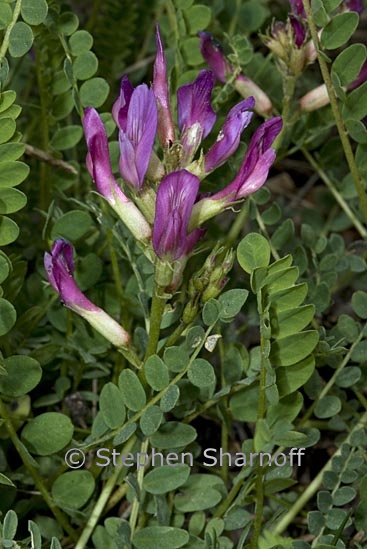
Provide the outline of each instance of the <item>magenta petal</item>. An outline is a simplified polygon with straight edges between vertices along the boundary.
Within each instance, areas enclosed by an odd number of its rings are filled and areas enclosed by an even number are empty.
[[[131,97],[127,117],[126,132],[120,129],[119,143],[120,141],[120,172],[125,181],[138,189],[142,187],[144,179],[146,173],[153,148],[154,141],[157,128],[157,107],[155,97],[153,91],[143,84],[135,89]]]
[[[244,129],[249,123],[253,115],[248,109],[252,109],[255,105],[255,101],[253,97],[249,97],[238,104],[231,109],[218,136],[216,141],[205,156],[205,173],[208,173],[220,166],[237,150],[240,140],[241,134]]]
[[[182,86],[177,90],[178,103],[177,107],[178,111],[178,124],[181,132],[186,132],[184,131],[198,122],[203,129],[203,139],[209,134],[216,120],[216,116],[211,106],[211,95],[214,84],[214,74],[210,71],[202,70],[194,82]]]
[[[181,170],[168,174],[162,181],[157,191],[156,208],[152,240],[154,249],[158,257],[162,259],[168,259],[172,261],[179,259],[184,255],[188,255],[201,235],[202,231],[194,231],[188,235],[188,228],[193,206],[195,202],[199,188],[200,182],[196,176],[185,170]]]
[[[107,135],[102,121],[98,113],[94,108],[88,107],[85,111],[85,115],[83,119],[83,124],[88,150],[86,161],[88,170],[96,185],[97,191],[109,201],[114,203],[116,199],[123,201],[127,201],[126,197],[118,185],[113,175],[111,165],[109,152]]]
[[[120,131],[119,134],[119,146],[120,150],[119,169],[121,175],[124,180],[136,188],[139,189],[141,185],[140,182],[136,164],[136,152],[134,146],[124,132]]]
[[[124,76],[121,81],[119,97],[115,102],[112,108],[112,115],[114,119],[117,126],[124,131],[126,131],[127,115],[131,98],[134,88],[130,82],[127,76]]]
[[[182,138],[181,142],[185,150],[187,159],[191,159],[195,153],[200,143],[210,132],[216,120],[216,116],[211,105],[211,95],[214,84],[214,77],[213,72],[202,70],[194,82],[181,86],[177,92],[178,103],[177,107],[178,113],[178,123]]]
[[[168,148],[175,139],[175,133],[170,104],[166,65],[166,61],[159,31],[158,23],[156,29],[156,40],[157,52],[154,65],[153,84],[153,90],[157,101],[158,111],[158,136],[162,146]]]
[[[200,48],[202,56],[214,74],[217,80],[223,83],[226,81],[226,76],[232,69],[225,57],[223,53],[221,45],[209,32],[199,31],[198,33],[200,40]]]
[[[307,18],[305,10],[303,4],[302,0],[290,0],[291,13],[296,16],[305,19]]]
[[[50,284],[59,294],[62,301],[66,306],[72,309],[76,307],[89,311],[98,311],[99,309],[91,302],[84,295],[77,286],[73,277],[74,272],[73,253],[73,249],[70,243],[62,239],[57,239],[54,244],[50,254],[45,252],[44,263],[45,267]]]
[[[239,172],[231,184],[221,191],[212,196],[213,200],[225,199],[227,197],[229,201],[238,200],[259,189],[265,182],[270,168],[275,159],[275,151],[270,148],[274,140],[281,130],[282,126],[282,119],[279,117],[275,117],[262,124],[255,132],[251,140]]]
[[[290,14],[289,18],[291,26],[293,32],[294,42],[297,48],[301,48],[301,47],[304,43],[306,39],[307,33],[306,29],[302,22],[296,17]]]
[[[56,292],[58,292],[64,305],[77,313],[84,318],[98,331],[112,343],[119,347],[128,347],[130,343],[130,336],[117,322],[104,311],[95,305],[80,291],[75,282],[73,275],[74,271],[73,254],[73,248],[70,243],[62,239],[56,240],[50,253],[45,253],[44,262],[49,282]]]

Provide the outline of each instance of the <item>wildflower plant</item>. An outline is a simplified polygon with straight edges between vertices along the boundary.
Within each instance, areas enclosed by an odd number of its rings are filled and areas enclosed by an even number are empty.
[[[200,4],[192,0],[152,2],[18,0],[0,3],[0,245],[0,415],[0,547],[125,549],[230,548],[246,549],[364,547],[367,541],[366,458],[366,226],[366,44],[358,42],[365,25],[361,1],[299,0],[276,4],[253,1]]]

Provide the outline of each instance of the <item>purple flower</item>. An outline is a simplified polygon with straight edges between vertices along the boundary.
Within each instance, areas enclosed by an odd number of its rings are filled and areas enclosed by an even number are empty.
[[[119,111],[119,122],[126,126],[121,128],[119,134],[120,156],[119,168],[122,178],[136,189],[142,188],[152,152],[157,126],[157,108],[156,101],[153,90],[149,89],[145,84],[141,84],[132,92],[126,113],[120,116],[121,107]],[[126,114],[126,125],[125,122],[125,115]]]
[[[254,108],[255,102],[254,97],[249,97],[233,107],[228,114],[216,141],[205,156],[205,173],[209,173],[226,162],[229,157],[237,150],[240,140],[241,134],[245,127],[250,123],[253,114],[248,110]]]
[[[293,48],[300,49],[305,43],[307,36],[307,32],[306,28],[300,19],[294,15],[290,14],[286,23],[279,21],[272,22],[271,31],[272,39],[268,40],[268,46],[280,57],[285,59],[291,55]],[[281,51],[283,48],[284,52]]]
[[[188,234],[188,226],[193,207],[198,193],[200,182],[196,176],[189,172],[183,169],[169,174],[163,179],[157,191],[156,208],[152,239],[154,250],[157,255],[160,259],[171,261],[175,261],[189,254],[192,250],[194,246],[203,233],[202,229],[197,229]]]
[[[278,116],[265,122],[257,129],[252,137],[240,169],[233,182],[221,191],[212,196],[210,200],[216,200],[225,198],[230,202],[241,199],[253,193],[257,190],[265,183],[270,168],[275,159],[276,154],[274,149],[271,146],[276,136],[280,133],[282,126],[282,119]]]
[[[114,119],[117,126],[124,131],[126,131],[127,121],[127,115],[132,94],[133,94],[134,88],[130,82],[127,76],[123,76],[121,81],[119,97],[115,102],[112,108],[112,115]]]
[[[151,230],[149,225],[142,214],[131,200],[126,196],[118,185],[113,175],[111,165],[109,153],[107,135],[102,120],[94,108],[88,107],[85,111],[85,115],[83,121],[84,130],[88,149],[86,160],[88,170],[96,185],[97,191],[106,199],[117,214],[138,240],[144,241],[149,239],[151,235]]]
[[[80,290],[77,286],[74,277],[73,249],[70,243],[61,239],[56,240],[50,253],[45,253],[44,260],[44,264],[50,284],[59,295],[64,305],[72,310],[88,321],[94,328],[116,346],[127,348],[130,342],[130,336],[117,322],[104,311],[91,302]]]
[[[290,15],[289,18],[290,23],[293,33],[293,35],[294,43],[297,48],[301,48],[304,44],[306,40],[307,35],[307,31],[306,28],[299,18],[295,17],[294,15]]]
[[[234,69],[225,57],[220,44],[209,32],[199,31],[201,53],[203,57],[219,82],[225,83],[229,75],[234,74]],[[246,98],[252,95],[255,99],[255,110],[262,115],[268,115],[272,110],[272,104],[270,100],[263,90],[254,82],[246,76],[240,74],[234,77],[233,86],[239,94]]]
[[[275,159],[276,153],[271,147],[275,138],[281,130],[282,126],[282,119],[279,117],[275,117],[262,124],[255,132],[251,140],[238,174],[232,182],[226,187],[214,195],[204,198],[195,203],[192,212],[189,223],[189,230],[193,230],[209,219],[215,216],[225,210],[229,204],[242,199],[258,190],[265,183],[270,168]]]
[[[307,18],[306,14],[302,0],[290,0],[291,13],[296,16],[296,17],[305,19]]]
[[[202,140],[209,134],[216,120],[216,115],[211,106],[211,95],[214,84],[214,77],[213,72],[202,70],[194,82],[181,86],[177,92],[178,125],[181,133],[181,143],[185,152],[184,162],[187,163],[191,161]]]
[[[153,84],[153,90],[156,98],[158,110],[158,137],[163,147],[167,148],[175,141],[175,133],[171,110],[169,96],[166,65],[166,61],[160,35],[158,25],[156,27],[156,40],[157,52],[154,65]]]
[[[343,7],[345,11],[354,11],[360,14],[363,12],[364,8],[363,1],[361,0],[344,0],[343,4],[342,2],[342,7]]]
[[[86,161],[87,167],[89,172],[96,184],[97,191],[109,201],[112,202],[117,199],[125,202],[129,200],[124,194],[118,185],[113,175],[110,160],[107,135],[102,121],[99,115],[95,109],[91,107],[86,107],[83,123],[88,149]]]
[[[227,75],[231,73],[233,69],[223,54],[223,49],[221,45],[209,32],[203,31],[199,31],[198,33],[200,40],[200,49],[203,57],[213,72],[217,80],[222,83],[226,82]]]

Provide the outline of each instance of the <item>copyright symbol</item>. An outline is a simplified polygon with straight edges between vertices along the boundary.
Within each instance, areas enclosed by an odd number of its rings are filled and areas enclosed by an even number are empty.
[[[81,449],[73,448],[67,451],[65,455],[64,460],[66,464],[69,468],[76,469],[80,468],[84,465],[86,457],[84,453]]]

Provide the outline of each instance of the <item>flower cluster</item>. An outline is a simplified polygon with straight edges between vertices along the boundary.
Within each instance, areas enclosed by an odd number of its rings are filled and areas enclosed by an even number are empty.
[[[86,109],[83,124],[88,150],[86,164],[98,192],[111,206],[119,218],[143,246],[148,256],[156,265],[156,277],[163,288],[172,291],[179,286],[184,267],[196,244],[205,232],[201,227],[204,222],[260,188],[266,180],[269,169],[275,158],[275,152],[271,147],[283,124],[279,117],[268,120],[256,130],[250,142],[238,174],[228,186],[209,196],[202,197],[199,193],[200,182],[233,155],[239,146],[241,134],[250,122],[255,102],[253,96],[244,99],[230,110],[214,144],[205,152],[199,149],[215,124],[216,115],[211,105],[211,96],[216,77],[211,70],[202,70],[194,81],[180,87],[177,92],[177,132],[170,104],[165,55],[157,27],[156,38],[157,49],[152,88],[143,83],[134,88],[126,76],[122,78],[119,96],[113,106],[112,114],[118,128],[120,153],[119,168],[122,184],[119,183],[112,171],[105,128],[97,111],[90,107]],[[46,254],[45,263],[50,283],[59,292],[64,303],[91,322],[91,314],[101,314],[99,310],[77,291],[73,277],[70,246],[62,241],[57,241],[51,254]],[[160,158],[154,150],[156,136],[163,151]]]
[[[273,22],[267,35],[263,36],[263,40],[265,44],[273,53],[278,63],[280,70],[286,75],[291,75],[297,78],[305,69],[307,65],[312,63],[317,59],[317,54],[312,40],[308,40],[308,28],[306,22],[306,14],[301,0],[290,0],[290,11],[286,22],[278,21]]]

